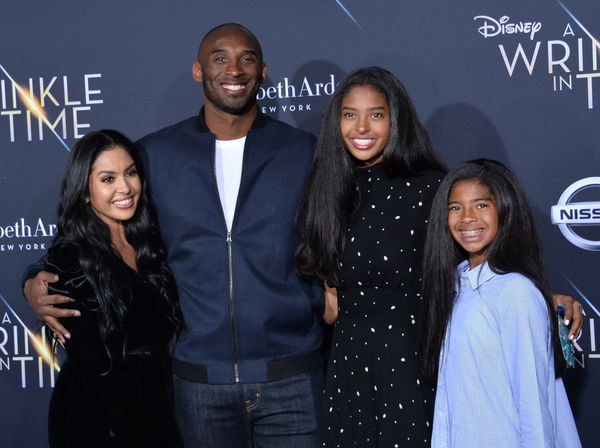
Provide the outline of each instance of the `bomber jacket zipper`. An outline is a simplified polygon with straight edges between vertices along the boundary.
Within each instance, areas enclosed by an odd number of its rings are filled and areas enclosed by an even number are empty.
[[[237,336],[237,329],[235,323],[235,309],[233,293],[232,247],[232,233],[228,231],[226,236],[228,259],[228,278],[229,300],[230,327],[232,335],[234,370],[235,383],[240,383],[239,370],[239,366]]]
[[[232,222],[232,229],[228,228],[225,214],[223,210],[219,193],[215,170],[216,146],[216,140],[213,144],[212,161],[214,186],[223,219],[226,232],[227,255],[228,261],[228,284],[229,304],[228,308],[229,314],[229,323],[231,334],[233,355],[234,379],[235,383],[240,383],[239,362],[238,332],[235,320],[235,308],[233,286],[233,268],[232,245],[232,233],[234,225]],[[235,224],[239,202],[237,201],[233,221]],[[244,162],[246,152],[244,150]],[[242,177],[244,171],[242,167]],[[241,189],[241,181],[240,186]]]

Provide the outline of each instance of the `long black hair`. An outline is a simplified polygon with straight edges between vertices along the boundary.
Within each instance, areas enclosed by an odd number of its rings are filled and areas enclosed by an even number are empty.
[[[346,233],[353,214],[356,210],[360,199],[357,189],[357,169],[355,161],[344,145],[340,126],[342,101],[352,88],[358,86],[371,86],[385,96],[390,112],[390,131],[388,140],[383,151],[382,166],[387,177],[418,175],[427,171],[445,172],[445,167],[433,151],[427,132],[419,120],[412,102],[402,83],[390,71],[377,67],[369,67],[355,70],[346,76],[337,87],[329,103],[323,119],[317,143],[309,180],[300,205],[297,219],[300,240],[295,259],[298,272],[305,277],[316,276],[331,285],[337,285],[339,264],[344,250]]]
[[[545,273],[542,247],[537,234],[532,213],[517,179],[506,166],[494,160],[478,159],[461,164],[449,172],[441,184],[434,199],[429,221],[423,261],[423,323],[420,346],[421,365],[424,375],[432,382],[436,381],[442,344],[451,315],[456,295],[456,266],[468,257],[468,253],[453,239],[448,227],[448,199],[454,185],[461,180],[475,180],[486,186],[495,197],[498,216],[498,230],[495,238],[487,249],[487,263],[495,273],[518,273],[530,279],[543,295],[547,306],[553,340],[556,375],[560,376],[566,367],[557,333],[555,311]]]
[[[120,255],[112,248],[111,233],[107,224],[95,214],[87,200],[89,193],[89,177],[94,163],[102,152],[118,147],[126,151],[133,159],[142,187],[136,210],[132,218],[123,222],[126,239],[136,251],[136,262],[139,274],[159,291],[167,302],[169,313],[165,317],[171,321],[175,333],[181,328],[182,320],[174,279],[166,262],[165,250],[157,224],[154,208],[146,182],[146,177],[142,160],[135,144],[124,135],[114,130],[101,130],[88,133],[76,143],[68,159],[62,184],[58,212],[58,231],[52,246],[71,245],[77,248],[79,266],[92,287],[96,296],[99,308],[98,316],[100,332],[111,359],[107,343],[110,337],[122,330],[123,319],[129,303],[123,296],[123,285],[114,284],[114,257]]]

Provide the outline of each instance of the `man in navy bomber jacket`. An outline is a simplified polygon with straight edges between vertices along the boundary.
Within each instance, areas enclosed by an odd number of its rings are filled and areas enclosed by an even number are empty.
[[[223,24],[208,32],[203,39],[193,69],[194,79],[204,85],[205,105],[198,115],[145,137],[139,143],[143,151],[170,265],[176,279],[186,326],[176,345],[173,364],[176,412],[185,445],[191,447],[315,447],[319,445],[323,372],[320,350],[322,339],[320,320],[323,303],[322,291],[318,285],[304,282],[294,272],[293,259],[295,245],[294,216],[310,167],[315,140],[312,135],[258,113],[256,94],[266,75],[260,44],[249,30],[237,24]],[[70,337],[55,318],[70,315],[70,311],[48,306],[49,301],[33,293],[33,283],[49,279],[42,272],[25,283],[25,295],[36,311],[62,337]],[[39,310],[44,302],[49,310]]]

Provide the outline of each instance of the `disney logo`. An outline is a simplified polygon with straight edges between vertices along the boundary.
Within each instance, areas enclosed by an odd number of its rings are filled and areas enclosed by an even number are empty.
[[[535,34],[540,30],[542,26],[541,22],[532,21],[526,22],[518,21],[520,22],[508,23],[510,16],[503,16],[497,20],[491,17],[481,15],[474,17],[474,20],[483,20],[483,23],[477,30],[484,38],[493,37],[498,35],[523,33],[530,35],[530,39],[533,40]]]

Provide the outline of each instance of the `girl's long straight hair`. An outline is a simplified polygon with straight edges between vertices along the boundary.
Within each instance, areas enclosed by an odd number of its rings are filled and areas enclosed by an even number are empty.
[[[557,333],[555,311],[545,272],[542,248],[536,230],[532,213],[517,178],[500,162],[484,159],[478,159],[461,164],[449,172],[439,187],[432,206],[424,253],[423,272],[423,322],[420,345],[421,365],[424,375],[434,383],[437,379],[440,354],[456,296],[456,269],[458,264],[468,258],[468,254],[453,238],[448,227],[448,200],[452,187],[458,182],[464,180],[475,180],[486,186],[495,197],[499,224],[497,235],[487,250],[487,262],[493,271],[500,274],[513,272],[521,274],[531,280],[543,295],[547,306],[553,342],[556,376],[561,376],[566,367]]]
[[[349,91],[356,86],[371,86],[383,94],[388,103],[390,111],[390,131],[388,141],[383,151],[382,164],[385,174],[389,177],[417,175],[429,171],[445,172],[445,167],[433,151],[427,132],[419,120],[412,102],[405,88],[396,77],[387,70],[377,67],[359,68],[349,74],[340,82],[329,103],[323,119],[308,183],[301,201],[297,218],[299,241],[295,259],[298,272],[303,276],[310,277],[315,276],[333,286],[338,284],[339,263],[344,250],[346,234],[353,214],[356,210],[360,200],[357,185],[357,171],[356,162],[344,146],[340,125],[342,101]]]

